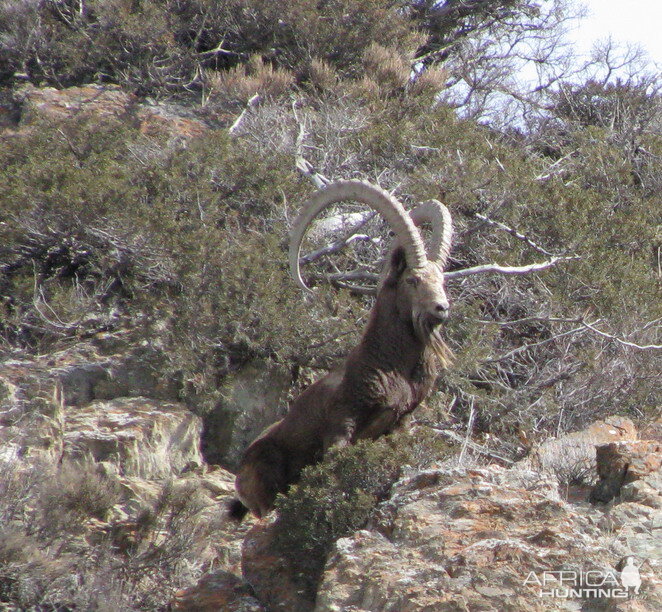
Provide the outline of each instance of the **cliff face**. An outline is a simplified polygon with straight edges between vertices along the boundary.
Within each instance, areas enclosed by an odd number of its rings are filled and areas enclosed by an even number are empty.
[[[175,589],[194,582],[204,571],[214,566],[239,571],[241,530],[223,520],[225,502],[233,492],[233,475],[220,468],[208,466],[200,453],[202,420],[177,400],[176,385],[156,375],[160,352],[141,343],[135,334],[100,334],[71,348],[41,357],[4,360],[0,366],[0,601],[23,608],[57,599],[89,609],[108,599],[119,609],[150,609],[166,603]]]

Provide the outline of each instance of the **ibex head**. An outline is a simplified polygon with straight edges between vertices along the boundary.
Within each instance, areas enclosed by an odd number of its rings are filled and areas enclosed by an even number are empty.
[[[302,239],[309,224],[326,207],[344,200],[352,200],[362,202],[382,215],[391,227],[395,235],[395,240],[391,250],[391,258],[382,280],[382,289],[395,290],[398,312],[402,318],[410,317],[415,329],[420,336],[427,337],[434,328],[448,317],[449,302],[445,292],[443,272],[450,252],[452,233],[452,221],[448,209],[438,201],[432,200],[420,204],[408,214],[400,203],[391,194],[376,186],[363,181],[351,180],[335,182],[314,194],[304,206],[302,212],[293,227],[290,244],[290,268],[292,276],[301,287],[308,290],[300,275],[299,264],[299,255]],[[427,251],[417,226],[428,223],[432,226],[432,233]]]
[[[410,320],[418,336],[423,339],[427,338],[434,328],[448,318],[449,302],[445,292],[443,271],[435,261],[428,261],[424,268],[413,270],[407,266],[403,248],[398,247],[393,251],[387,275],[383,282],[382,287],[383,291],[395,290],[395,301],[397,312],[401,319]]]

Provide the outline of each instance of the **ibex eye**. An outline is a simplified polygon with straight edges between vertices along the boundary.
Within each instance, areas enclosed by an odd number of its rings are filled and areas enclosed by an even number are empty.
[[[406,282],[411,285],[414,286],[418,285],[418,284],[420,280],[418,277],[413,276],[406,278]]]

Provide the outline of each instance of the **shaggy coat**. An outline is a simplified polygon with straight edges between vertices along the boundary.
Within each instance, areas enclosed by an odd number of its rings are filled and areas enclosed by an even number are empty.
[[[260,518],[272,509],[276,495],[298,480],[303,468],[320,460],[330,446],[354,443],[358,439],[375,439],[394,430],[405,415],[413,411],[431,391],[440,368],[447,367],[451,354],[438,333],[439,324],[446,318],[448,306],[443,287],[443,272],[432,262],[428,271],[414,273],[407,267],[403,250],[397,248],[393,254],[389,272],[381,287],[360,342],[342,364],[306,389],[292,404],[286,416],[263,432],[247,449],[239,467],[236,484],[239,499],[232,502],[229,514],[240,521],[249,509]]]

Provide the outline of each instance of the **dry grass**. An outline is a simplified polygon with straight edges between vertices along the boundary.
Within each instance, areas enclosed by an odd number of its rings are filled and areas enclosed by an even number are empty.
[[[209,103],[233,104],[240,103],[245,104],[256,94],[262,99],[275,99],[287,93],[293,86],[295,82],[295,77],[293,73],[286,69],[275,67],[271,64],[262,60],[260,56],[254,55],[244,64],[239,65],[225,72],[215,72],[208,75]]]

